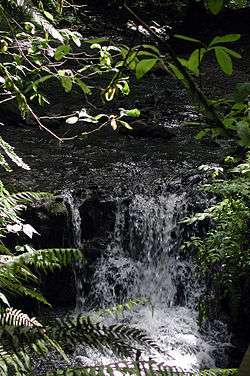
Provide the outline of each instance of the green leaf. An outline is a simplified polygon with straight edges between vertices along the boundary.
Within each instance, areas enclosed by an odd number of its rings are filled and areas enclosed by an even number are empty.
[[[27,93],[33,88],[38,86],[39,84],[44,82],[53,77],[54,77],[54,76],[50,74],[51,75],[47,75],[40,78],[36,80],[29,85],[25,91],[25,93]]]
[[[130,88],[128,83],[127,80],[124,84],[124,86],[122,88],[122,93],[125,95],[129,95],[130,91]]]
[[[172,63],[168,63],[168,64],[172,71],[174,75],[177,79],[183,81],[181,80],[185,80],[185,78],[181,71],[173,64]]]
[[[185,35],[175,34],[174,35],[175,38],[187,41],[201,44],[202,42],[199,40]]]
[[[250,124],[246,121],[242,120],[237,123],[237,131],[239,138],[240,136],[240,140],[238,143],[242,146],[250,148]]]
[[[62,86],[64,87],[66,93],[69,93],[72,89],[73,84],[72,77],[70,76],[62,76],[61,79]]]
[[[238,83],[236,86],[234,93],[234,98],[236,102],[242,102],[247,99],[248,96],[250,96],[250,82],[246,82],[244,83]]]
[[[200,131],[195,135],[195,139],[198,140],[202,139],[210,130],[211,129],[207,128],[205,129],[204,129]]]
[[[81,35],[76,32],[74,34],[72,31],[71,37],[72,35],[72,39],[77,46],[80,47],[81,45]]]
[[[195,73],[198,73],[198,70],[203,57],[206,52],[206,49],[204,48],[200,49],[198,49],[194,50],[192,54],[190,56],[187,62],[187,66],[189,69],[190,70]]]
[[[158,60],[159,59],[154,58],[152,59],[145,59],[140,61],[136,66],[136,78],[139,79],[140,79],[148,72],[154,67]]]
[[[241,35],[239,34],[227,34],[223,36],[217,36],[214,38],[213,39],[209,45],[210,46],[208,47],[213,46],[216,44],[232,42],[234,42],[240,39]]]
[[[85,94],[89,94],[91,93],[91,89],[82,81],[78,78],[74,79],[76,80],[76,82]]]
[[[127,116],[135,118],[138,118],[140,115],[140,110],[136,108],[129,110],[121,109],[120,115],[123,116]]]
[[[215,53],[216,59],[219,65],[225,74],[230,75],[231,75],[233,71],[233,67],[232,60],[230,56],[223,48],[219,47],[215,47]]]
[[[236,58],[240,59],[242,56],[240,54],[233,50],[225,47],[223,47],[225,46],[221,47],[225,52],[235,58]]]
[[[159,49],[155,46],[153,45],[144,44],[143,46],[142,44],[143,48],[145,48],[151,50],[156,54],[159,55],[160,53]]]
[[[68,45],[63,44],[63,45],[58,46],[54,54],[54,57],[56,61],[60,61],[63,57],[71,51],[71,47]]]
[[[49,12],[44,10],[43,13],[46,17],[47,18],[51,21],[52,21],[53,23],[54,19],[53,15]]]
[[[222,0],[208,0],[208,7],[212,14],[216,15],[222,10],[224,3],[224,1]]]
[[[120,120],[119,119],[119,123],[125,127],[126,128],[130,130],[134,130],[133,129],[127,122]]]

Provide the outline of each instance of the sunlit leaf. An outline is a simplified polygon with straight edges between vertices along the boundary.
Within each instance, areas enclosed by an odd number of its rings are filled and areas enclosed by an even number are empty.
[[[232,75],[233,70],[233,66],[231,57],[230,56],[223,48],[219,47],[215,47],[215,53],[216,59],[219,65],[225,74],[230,75]]]
[[[115,118],[113,118],[111,119],[111,123],[110,123],[112,128],[114,129],[112,130],[116,130],[117,128],[117,123]]]
[[[78,78],[75,79],[76,82],[85,94],[89,94],[91,93],[91,89],[81,80]]]
[[[126,128],[130,130],[134,130],[133,129],[127,122],[120,120],[119,119],[119,123],[125,127]]]
[[[234,42],[240,39],[241,35],[239,34],[227,34],[223,36],[217,36],[213,39],[209,45],[209,46],[213,46],[217,44],[223,43]]]
[[[74,124],[78,122],[79,120],[80,119],[76,116],[75,116],[68,118],[66,121],[66,123],[70,124]]]
[[[63,44],[63,45],[58,46],[54,54],[54,57],[56,61],[58,61],[63,60],[61,59],[65,57],[65,55],[66,55],[71,51],[71,47],[68,45]]]
[[[137,63],[136,68],[136,78],[139,79],[141,78],[154,67],[158,60],[159,59],[154,58],[152,59],[147,59],[141,60],[141,61]]]

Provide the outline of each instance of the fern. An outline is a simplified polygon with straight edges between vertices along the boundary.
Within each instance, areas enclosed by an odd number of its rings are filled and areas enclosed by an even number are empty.
[[[62,35],[60,33],[48,19],[39,12],[37,8],[32,2],[33,1],[25,0],[10,0],[12,1],[6,0],[8,1],[4,1],[5,9],[4,7],[5,12],[7,7],[8,7],[8,3],[10,3],[16,7],[17,9],[20,8],[24,14],[30,18],[34,23],[41,27],[44,31],[45,32],[49,34],[55,39],[63,43],[64,40]]]
[[[4,141],[2,137],[0,135],[0,147],[7,156],[18,166],[24,169],[29,170],[30,170],[30,167],[25,163],[23,161],[19,156],[15,153],[14,148],[5,141]],[[2,156],[2,166],[6,168],[9,172],[11,170],[9,166]]]
[[[237,369],[231,369],[226,370],[220,369],[215,369],[196,372],[185,372],[179,368],[167,366],[167,365],[150,361],[128,362],[123,362],[99,366],[86,367],[70,369],[63,369],[50,372],[46,373],[46,376],[91,376],[120,375],[157,376],[238,376],[239,374]]]
[[[57,268],[61,268],[71,264],[76,261],[83,259],[83,254],[79,250],[70,248],[68,249],[52,249],[36,250],[29,247],[31,250],[22,254],[18,256],[0,256],[0,262],[4,263],[4,259],[6,265],[12,268],[21,268],[24,266],[32,266],[45,272],[52,271]]]
[[[144,331],[122,325],[114,325],[108,327],[100,323],[93,323],[89,317],[79,315],[75,318],[67,317],[62,320],[58,320],[59,328],[57,327],[50,329],[55,332],[54,337],[63,343],[66,343],[74,347],[76,345],[83,342],[92,348],[102,349],[105,353],[108,348],[109,349],[119,356],[135,356],[136,352],[143,349],[148,348],[161,352],[161,349],[156,345],[152,339],[148,337]]]

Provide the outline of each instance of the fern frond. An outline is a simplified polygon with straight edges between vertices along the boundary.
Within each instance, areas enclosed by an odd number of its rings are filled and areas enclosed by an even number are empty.
[[[89,347],[102,350],[104,352],[108,349],[120,356],[130,357],[134,357],[138,350],[149,348],[153,349],[159,352],[162,352],[158,345],[141,330],[123,325],[106,326],[100,323],[93,323],[89,317],[79,315],[75,318],[66,318],[58,320],[59,326],[58,328],[50,329],[56,332],[52,335],[63,343],[67,343],[74,346],[80,343],[87,344]]]
[[[145,361],[132,362],[126,361],[124,362],[114,363],[106,365],[85,367],[81,368],[70,369],[62,370],[55,370],[57,371],[47,373],[46,376],[85,376],[89,375],[102,376],[111,375],[109,376],[122,375],[126,375],[151,376],[156,375],[163,376],[192,376],[192,374],[188,372],[185,372],[175,367],[171,367],[163,364],[158,364],[152,361],[147,362]]]
[[[14,148],[5,141],[4,141],[2,137],[0,135],[0,147],[3,151],[11,160],[13,162],[18,166],[24,168],[22,169],[30,170],[30,167],[25,163],[23,161],[19,156],[15,153]],[[2,156],[1,161],[3,162],[0,164],[4,165],[8,168],[8,164],[7,167]]]
[[[12,194],[9,195],[9,198],[10,202],[15,203],[21,204],[28,203],[44,199],[48,199],[54,196],[49,192],[33,192],[27,191],[25,192],[20,192]]]
[[[215,370],[216,369],[196,372],[185,372],[179,368],[168,366],[164,364],[158,364],[154,362],[138,361],[140,362],[122,362],[105,365],[98,366],[94,366],[70,369],[64,369],[47,372],[45,376],[107,376],[105,375],[115,376],[119,375],[121,376],[125,375],[152,376],[238,376],[240,372],[236,369],[230,369],[226,370],[221,369]]]
[[[0,256],[0,262],[3,263],[5,259],[5,266],[15,268],[20,268],[24,266],[33,266],[37,269],[40,269],[44,272],[52,271],[57,268],[61,268],[71,264],[76,261],[83,260],[83,254],[77,249],[69,248],[67,249],[49,249],[37,250],[33,249],[18,256]]]
[[[36,24],[41,27],[44,31],[51,35],[54,39],[59,40],[62,44],[64,41],[63,37],[60,33],[54,26],[51,22],[50,22],[38,11],[37,7],[33,4],[32,5],[32,1],[24,0],[11,0],[12,4],[13,4],[17,7],[21,8],[24,13]]]
[[[11,308],[7,308],[2,312],[0,314],[0,325],[3,326],[7,325],[12,326],[24,326],[33,327],[35,326],[42,327],[42,324],[33,317],[31,318],[25,313],[24,313],[20,310],[9,307]]]
[[[29,356],[22,351],[20,351],[16,353],[9,353],[4,350],[3,347],[0,347],[0,376],[5,376],[10,374],[9,372],[10,370],[14,371],[14,375],[22,376],[26,376],[30,373],[31,369],[31,364]]]

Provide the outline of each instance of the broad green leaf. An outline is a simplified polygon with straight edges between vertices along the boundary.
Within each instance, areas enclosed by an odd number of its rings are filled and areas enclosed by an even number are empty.
[[[222,49],[228,54],[235,58],[236,58],[240,59],[242,56],[240,54],[233,50],[225,47],[223,45],[223,47],[221,46]]]
[[[72,31],[71,37],[72,35],[72,39],[77,46],[80,47],[81,45],[81,35],[76,32],[74,34]]]
[[[68,45],[63,44],[63,45],[58,46],[54,54],[54,57],[56,61],[60,61],[63,57],[71,51],[71,47]]]
[[[234,98],[236,101],[237,102],[243,102],[249,95],[250,97],[250,82],[246,82],[244,83],[238,83],[236,86],[234,93]]]
[[[97,43],[93,43],[90,47],[92,49],[100,49],[101,51],[102,46],[101,45]]]
[[[216,59],[219,65],[225,74],[230,75],[231,75],[233,71],[233,67],[232,60],[230,56],[223,48],[219,47],[215,47],[215,53]]]
[[[181,71],[174,65],[175,64],[169,63],[168,64],[172,71],[175,77],[179,80],[185,80],[185,78]]]
[[[198,49],[194,50],[192,54],[190,56],[187,62],[187,66],[192,72],[197,73],[198,73],[198,70],[203,57],[206,52],[206,49],[204,48],[200,49]]]
[[[66,93],[69,93],[72,89],[73,84],[72,77],[70,76],[62,76],[61,79],[62,86],[64,87]]]
[[[54,21],[54,17],[53,16],[50,12],[43,10],[43,14],[51,21],[53,22]]]
[[[240,140],[238,143],[242,146],[250,148],[250,125],[248,121],[244,120],[237,122],[237,131],[239,138],[240,136]]]
[[[241,35],[239,34],[227,34],[223,36],[217,36],[214,38],[213,39],[209,45],[209,47],[217,44],[224,43],[234,42],[240,39]]]
[[[223,124],[226,129],[230,129],[235,130],[236,126],[236,122],[235,118],[227,118],[223,120]]]
[[[76,82],[85,94],[89,94],[91,93],[91,89],[82,81],[78,78],[74,79],[76,80]]]
[[[139,79],[140,79],[148,72],[154,67],[158,60],[159,59],[154,58],[152,59],[145,59],[140,61],[136,66],[136,78]]]
[[[126,81],[123,86],[121,91],[123,91],[121,92],[125,95],[129,95],[130,91],[130,88],[128,82]]]
[[[175,38],[187,41],[201,44],[201,41],[199,40],[185,35],[175,34],[174,36]]]
[[[224,1],[222,0],[208,0],[208,7],[212,14],[216,15],[222,10],[224,3]]]
[[[140,116],[140,110],[136,108],[129,110],[121,109],[121,113],[120,111],[121,116],[127,116],[136,118]]]

